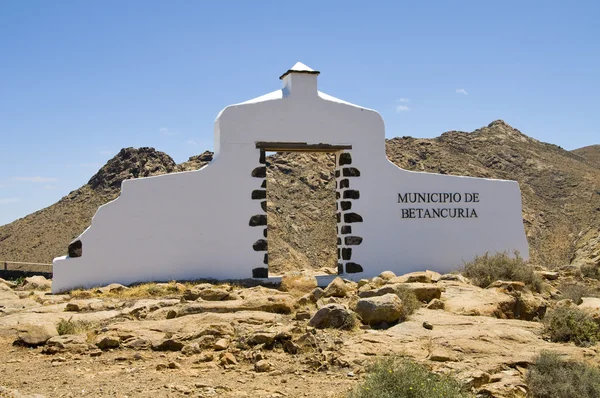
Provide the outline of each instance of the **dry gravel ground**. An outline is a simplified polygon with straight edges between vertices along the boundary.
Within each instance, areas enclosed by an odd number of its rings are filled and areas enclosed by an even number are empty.
[[[539,317],[562,297],[556,287],[564,280],[575,281],[573,275],[548,273],[542,294],[533,293],[520,282],[498,282],[485,289],[473,285],[460,275],[440,275],[434,272],[420,272],[398,277],[389,272],[359,284],[337,279],[324,289],[317,288],[314,277],[298,274],[287,274],[280,289],[222,284],[218,285],[189,283],[150,284],[127,288],[119,285],[61,295],[52,295],[47,292],[49,282],[37,277],[20,286],[0,283],[0,386],[26,395],[39,394],[48,397],[101,396],[135,397],[152,396],[239,397],[342,397],[362,379],[371,360],[386,355],[408,355],[435,371],[453,375],[482,397],[524,397],[527,392],[524,377],[533,358],[543,350],[552,350],[571,358],[598,365],[600,349],[596,346],[586,348],[546,341]],[[359,301],[377,299],[382,304],[400,289],[409,289],[421,300],[420,308],[403,322],[381,304],[377,309],[379,316],[390,322],[364,325],[358,320],[354,326],[346,320],[337,327],[321,328],[325,319],[331,327],[337,320],[330,311],[333,307],[353,320],[360,311]],[[600,299],[585,300],[588,310],[599,314]],[[598,281],[577,277],[579,282],[598,286]]]

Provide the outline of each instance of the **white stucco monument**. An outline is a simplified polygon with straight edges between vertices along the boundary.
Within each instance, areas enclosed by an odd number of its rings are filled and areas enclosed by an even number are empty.
[[[446,272],[485,252],[519,251],[525,259],[529,255],[521,214],[521,197],[518,182],[413,172],[398,168],[386,158],[384,122],[378,112],[343,101],[317,90],[318,73],[299,62],[281,76],[284,85],[281,89],[243,103],[229,106],[220,112],[214,124],[215,154],[213,161],[199,170],[124,181],[120,197],[98,209],[89,228],[69,246],[69,256],[56,258],[53,263],[53,293],[79,287],[91,287],[116,282],[127,284],[135,282],[202,279],[206,278],[227,279],[263,278],[268,277],[265,151],[305,151],[334,153],[336,157],[337,221],[339,258],[338,273],[353,279],[372,277],[387,269],[399,274],[416,270],[429,269]]]

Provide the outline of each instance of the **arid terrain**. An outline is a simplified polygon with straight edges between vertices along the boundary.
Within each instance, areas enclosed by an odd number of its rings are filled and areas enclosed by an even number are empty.
[[[386,141],[388,159],[408,170],[519,180],[522,193],[524,224],[531,249],[528,271],[535,270],[535,283],[494,278],[482,284],[457,272],[445,275],[427,271],[397,276],[390,272],[356,283],[331,276],[315,279],[314,273],[326,274],[335,266],[335,199],[332,158],[327,155],[277,153],[268,158],[267,185],[270,273],[284,275],[282,285],[258,286],[252,281],[212,284],[201,281],[181,281],[133,286],[114,285],[56,295],[49,294],[50,282],[39,276],[0,284],[0,396],[74,397],[78,396],[159,397],[343,397],[363,380],[373,359],[389,355],[406,355],[434,371],[455,377],[476,397],[526,397],[528,390],[526,375],[537,354],[548,350],[590,365],[600,366],[600,346],[594,343],[552,342],[547,327],[548,314],[565,307],[585,313],[598,325],[600,319],[600,145],[569,151],[532,139],[500,120],[473,132],[448,132],[435,139],[395,138]],[[152,148],[127,148],[120,151],[84,185],[55,204],[0,228],[0,259],[49,263],[53,257],[66,253],[68,243],[88,226],[98,206],[117,197],[122,180],[159,174],[198,169],[211,162],[213,154],[206,152],[178,165],[169,156]]]
[[[481,397],[525,397],[524,375],[533,358],[543,350],[558,352],[570,358],[596,365],[600,363],[600,346],[578,347],[570,343],[549,343],[540,318],[557,305],[572,305],[556,287],[567,281],[575,282],[597,293],[600,284],[567,268],[558,272],[538,272],[544,279],[542,293],[534,293],[521,282],[496,282],[485,288],[476,287],[460,274],[440,275],[434,272],[419,272],[397,277],[389,272],[357,284],[337,278],[323,289],[316,287],[316,278],[296,273],[287,274],[279,288],[233,284],[182,283],[148,284],[128,288],[117,284],[102,288],[57,295],[48,294],[50,282],[41,277],[29,278],[17,286],[0,280],[0,369],[3,387],[25,394],[40,394],[50,397],[100,396],[293,397],[342,397],[361,380],[372,359],[387,355],[407,355],[439,372],[453,375]],[[585,298],[579,308],[586,308],[598,317],[599,298]],[[415,312],[405,318],[411,304],[405,295],[407,291],[417,299]],[[402,302],[394,292],[405,298]]]

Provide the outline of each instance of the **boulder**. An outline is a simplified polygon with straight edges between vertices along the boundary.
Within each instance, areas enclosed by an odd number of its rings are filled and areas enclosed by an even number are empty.
[[[501,289],[506,292],[512,292],[516,291],[521,292],[526,290],[526,286],[523,282],[517,281],[506,281],[498,280],[493,282],[485,288],[491,289],[489,288],[494,288]]]
[[[254,368],[256,372],[266,372],[270,371],[273,367],[273,365],[269,362],[265,360],[259,360],[259,361],[255,363]]]
[[[419,301],[428,303],[434,299],[440,299],[442,290],[443,289],[435,284],[423,283],[408,283],[403,285],[404,286],[413,292]]]
[[[208,283],[203,283],[194,286],[191,288],[184,291],[183,296],[184,299],[189,301],[193,301],[197,300],[200,296],[200,292],[205,289],[210,289],[214,287],[212,284]]]
[[[445,305],[443,301],[439,299],[432,299],[427,306],[428,309],[435,310],[443,310],[445,307]]]
[[[559,274],[558,272],[546,271],[535,271],[536,274],[547,280],[557,280],[559,276]]]
[[[120,345],[120,340],[117,336],[111,335],[101,335],[96,338],[96,342],[95,343],[97,347],[103,350],[118,348]]]
[[[52,337],[58,336],[58,332],[55,325],[52,323],[39,323],[37,324],[23,324],[19,325],[17,337],[17,342],[29,346],[37,346],[45,344]]]
[[[129,289],[129,288],[121,284],[117,283],[113,283],[106,286],[95,289],[95,293],[99,294],[118,293],[122,292],[125,290]]]
[[[12,289],[17,287],[17,284],[13,282],[5,280],[1,278],[0,279],[0,285],[4,285]]]
[[[346,284],[340,277],[336,277],[326,288],[324,292],[324,297],[346,297],[349,289]]]
[[[198,292],[198,297],[203,300],[210,301],[217,301],[226,300],[229,296],[229,292],[221,288],[211,287],[212,288],[203,289]]]
[[[152,350],[157,351],[181,351],[184,345],[181,341],[171,338],[166,338],[151,345]]]
[[[90,345],[88,344],[85,336],[81,335],[72,335],[67,334],[67,335],[54,336],[47,341],[44,348],[42,352],[45,354],[54,354],[60,352],[82,353],[87,351],[90,349]]]
[[[25,281],[22,287],[27,290],[51,290],[51,280],[46,279],[44,276],[38,275],[33,276],[25,278]]]
[[[257,297],[250,297],[244,300],[214,301],[204,301],[186,304],[182,305],[177,312],[177,317],[200,313],[212,312],[217,313],[230,313],[244,311],[261,311],[273,313],[290,314],[295,310],[293,297],[283,294],[278,295]]]
[[[213,346],[213,349],[217,351],[220,351],[225,350],[228,348],[229,344],[229,340],[227,339],[218,339]]]
[[[351,329],[355,326],[355,315],[343,305],[339,304],[328,304],[317,311],[314,316],[310,319],[309,324],[311,326],[322,329],[322,328]]]
[[[432,283],[432,275],[426,271],[420,271],[418,272],[414,272],[402,275],[394,278],[389,281],[389,283],[413,283],[417,282],[422,283]]]
[[[478,315],[495,317],[503,319],[515,319],[532,320],[536,318],[540,319],[544,316],[547,305],[546,301],[527,290],[523,292],[513,291],[511,294],[504,289],[496,288],[489,288],[483,289],[476,286],[464,284],[457,282],[451,282],[443,281],[442,284],[445,289],[444,296],[445,310],[460,315]]]
[[[461,274],[457,273],[450,273],[448,274],[441,275],[441,276],[439,280],[442,281],[453,281],[460,282],[465,284],[469,284],[470,283],[468,279]]]
[[[378,276],[381,278],[386,281],[388,281],[396,277],[396,275],[391,271],[384,271]]]
[[[228,352],[224,352],[220,357],[220,361],[219,361],[222,366],[235,365],[239,362],[237,360],[235,357],[232,353]]]
[[[10,287],[4,284],[0,283],[0,300],[19,300],[19,297],[17,293],[13,291]]]
[[[360,317],[364,324],[375,325],[384,322],[392,324],[400,320],[404,315],[404,310],[402,302],[396,294],[386,294],[381,296],[365,298],[361,298],[356,305],[356,312]]]

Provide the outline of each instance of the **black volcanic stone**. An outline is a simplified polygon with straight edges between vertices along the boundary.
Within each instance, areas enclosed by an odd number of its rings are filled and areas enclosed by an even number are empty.
[[[345,244],[346,245],[350,246],[355,245],[359,245],[361,244],[363,239],[362,237],[354,236],[347,236],[344,238]]]
[[[251,198],[254,199],[263,200],[261,199],[266,199],[266,190],[254,190],[253,189]]]
[[[264,267],[257,267],[259,268],[254,268],[252,271],[252,277],[255,278],[268,278],[268,268]]]
[[[68,256],[72,258],[81,257],[82,255],[82,241],[78,240],[73,242],[68,246]]]
[[[253,245],[253,249],[256,251],[267,251],[267,240],[263,239],[258,239]]]
[[[349,201],[343,201],[339,204],[341,205],[341,209],[344,211],[351,209],[352,205],[353,204]]]
[[[258,214],[260,215],[255,215],[251,217],[249,224],[251,226],[266,226],[267,224],[267,216],[264,214]]]
[[[343,176],[348,177],[359,177],[360,175],[360,171],[357,169],[352,167],[348,167],[343,169]]]
[[[352,162],[352,158],[350,153],[342,153],[339,158],[339,165],[341,166],[345,165],[353,163]]]
[[[344,214],[344,221],[347,223],[363,222],[363,218],[358,214],[356,213],[348,213]]]
[[[258,167],[252,170],[252,174],[251,172],[252,177],[261,178],[266,178],[266,167],[264,166],[260,166],[262,167]]]
[[[352,253],[352,249],[350,248],[343,248],[342,251],[342,259],[345,260],[350,260],[351,258]]]
[[[363,269],[361,265],[352,262],[348,262],[347,264],[346,262],[346,272],[349,273],[358,273],[363,272]]]
[[[349,188],[350,184],[349,186],[349,180],[347,179],[343,179],[341,180],[340,181],[340,189],[343,188]]]
[[[352,229],[351,226],[345,225],[343,227],[342,225],[341,232],[343,234],[348,234],[352,233]]]
[[[360,195],[359,191],[355,190],[346,190],[345,192],[344,190],[343,197],[345,199],[359,199]]]

